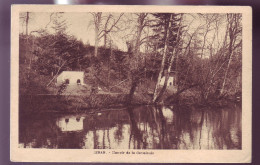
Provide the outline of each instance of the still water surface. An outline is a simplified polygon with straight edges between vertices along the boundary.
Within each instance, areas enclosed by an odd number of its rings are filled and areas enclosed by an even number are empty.
[[[49,148],[86,149],[241,149],[241,107],[234,105],[232,107],[219,109],[184,108],[172,107],[163,107],[143,106],[132,108],[115,109],[111,110],[105,110],[93,113],[66,115],[52,113],[35,115],[20,115],[19,122],[19,147],[24,148]]]

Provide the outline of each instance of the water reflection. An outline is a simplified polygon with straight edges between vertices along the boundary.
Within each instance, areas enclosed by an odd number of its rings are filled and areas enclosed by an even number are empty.
[[[76,116],[64,116],[66,117],[62,117],[58,119],[57,118],[56,124],[61,130],[62,132],[71,131],[82,131],[83,129],[83,121],[85,118],[86,117]]]
[[[131,108],[108,110],[92,114],[70,115],[60,115],[48,114],[36,116],[20,115],[19,142],[19,146],[23,148],[66,148],[103,149],[241,149],[241,107],[235,105],[230,108],[218,109],[206,109],[175,107],[161,107],[143,106]]]

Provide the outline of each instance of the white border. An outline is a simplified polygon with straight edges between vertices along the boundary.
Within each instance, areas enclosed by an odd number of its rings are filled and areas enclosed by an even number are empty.
[[[11,161],[28,162],[125,162],[156,163],[186,163],[190,162],[203,163],[207,162],[222,163],[246,163],[251,162],[252,136],[252,131],[251,127],[252,121],[252,11],[251,7],[235,6],[152,6],[119,6],[87,5],[83,6],[75,5],[12,5],[11,22],[11,98],[10,113],[11,117],[10,126],[11,130],[10,141],[10,157]],[[242,80],[242,150],[144,150],[147,151],[153,151],[154,155],[124,155],[110,155],[94,154],[93,149],[26,149],[18,148],[18,96],[19,88],[18,89],[19,76],[19,12],[28,12],[95,12],[99,11],[106,12],[163,12],[186,13],[242,13],[243,25],[243,33]],[[130,150],[116,149],[112,151],[128,151]]]

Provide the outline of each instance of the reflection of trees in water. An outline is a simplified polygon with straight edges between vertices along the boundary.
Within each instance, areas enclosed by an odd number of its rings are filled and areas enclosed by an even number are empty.
[[[87,137],[85,140],[88,144],[88,145],[84,147],[90,148],[90,146],[93,148],[100,148],[104,149],[109,148],[113,148],[114,145],[119,146],[124,140],[124,135],[123,135],[125,127],[123,126],[128,122],[129,118],[126,112],[121,110],[113,110],[109,111],[105,111],[91,114],[92,115],[87,115],[87,116],[83,122],[84,127],[84,131]]]
[[[23,147],[31,147],[38,148],[43,146],[46,148],[57,148],[58,128],[55,128],[55,121],[43,120],[41,119],[47,118],[47,116],[41,115],[36,115],[30,116],[32,115],[25,115],[27,116],[22,116],[22,121],[20,117],[19,124],[19,143],[23,143]]]
[[[176,115],[176,123],[178,139],[179,141],[178,148],[183,149],[241,149],[241,109],[237,107],[230,107],[232,108],[220,109],[205,109],[201,110],[197,109],[187,111],[183,113],[179,111],[174,111]]]
[[[83,140],[82,140],[84,135],[77,132],[78,133],[68,132],[64,133],[57,127],[55,117],[52,117],[48,114],[44,115],[43,114],[39,115],[35,115],[31,116],[31,115],[20,117],[19,124],[19,143],[23,143],[23,147],[28,148],[26,147],[33,148],[81,148],[83,144]]]
[[[115,130],[114,135],[118,143],[122,141],[124,137],[123,136],[123,124],[118,124],[116,128],[116,132]]]
[[[223,109],[223,110],[219,112],[218,119],[219,122],[214,122],[211,124],[218,123],[218,124],[214,125],[214,127],[218,128],[213,130],[215,130],[213,133],[216,140],[216,144],[218,145],[219,149],[241,149],[241,126],[242,128],[241,121],[241,112],[240,108],[235,105],[231,108],[233,109]]]
[[[84,146],[84,142],[83,140],[84,134],[81,132],[64,132],[66,133],[61,133],[63,134],[60,138],[58,142],[58,148],[75,149],[82,148],[83,144]]]
[[[134,110],[128,110],[131,122],[131,133],[133,134],[129,136],[134,138],[136,148],[145,147],[151,148],[162,149],[228,149],[237,149],[241,148],[241,109],[237,107],[233,107],[224,109],[200,109],[180,107],[175,107],[171,109],[173,116],[173,122],[167,122],[165,116],[162,112],[163,107],[152,107],[147,110],[147,112],[150,112],[150,117],[147,113],[146,116],[149,116],[149,119],[145,121],[143,120],[140,122],[148,122],[143,125],[149,125],[148,129],[141,130],[136,124],[138,119],[140,120],[134,112],[137,112]],[[150,140],[147,141],[148,137]]]
[[[20,117],[19,124],[19,143],[23,144],[23,146],[21,147],[28,148],[81,148],[84,144],[83,140],[84,134],[84,133],[79,131],[75,132],[71,131],[66,132],[62,132],[60,128],[56,125],[56,116],[55,116],[48,114],[41,114],[37,115],[36,114],[32,115],[28,115]]]
[[[129,108],[128,106],[127,111],[129,115],[130,121],[130,134],[129,143],[129,147],[130,149],[130,145],[132,138],[133,140],[133,146],[134,144],[133,148],[135,149],[139,149],[145,147],[144,144],[143,138],[142,134],[137,125],[137,121],[136,123],[135,118],[133,111],[133,110],[130,106]]]
[[[154,141],[154,145],[155,145],[160,149],[162,149],[166,147],[165,136],[165,128],[166,124],[165,119],[162,112],[162,108],[160,107],[153,107],[151,110],[152,112],[155,125],[154,129],[152,126],[153,132],[157,133],[154,135],[157,135],[159,140],[159,142],[157,145]]]
[[[87,114],[84,116],[83,125],[83,130],[79,131],[62,131],[55,123],[58,117],[47,115],[21,116],[19,122],[19,141],[24,147],[43,148],[107,148],[124,149],[128,148],[141,149],[227,149],[241,149],[241,107],[234,106],[229,108],[221,109],[203,109],[191,107],[164,107],[141,106],[139,107],[129,107],[124,110],[105,111],[101,113]]]
[[[131,129],[129,144],[129,148],[131,148],[131,141],[133,144],[133,148],[136,149],[145,149],[149,148],[164,149],[171,148],[173,145],[172,141],[173,142],[174,140],[171,135],[171,127],[167,127],[166,121],[164,116],[162,112],[162,107],[143,107],[143,109],[138,111],[137,110],[132,108],[128,108],[127,111],[129,115],[131,125],[130,129]]]
[[[162,112],[162,109],[160,107],[154,108],[156,107],[143,107],[140,109],[133,108],[129,107],[127,110],[130,120],[130,129],[129,148],[137,149],[141,149],[154,148],[159,149],[168,148],[169,144],[168,141],[168,137],[164,136],[166,135],[166,127],[166,122]],[[133,147],[131,147],[131,143],[132,143]]]
[[[189,144],[186,139],[189,138],[189,142],[193,142],[193,136],[192,131],[194,126],[191,121],[191,110],[185,107],[179,107],[177,106],[173,109],[172,109],[176,117],[175,118],[175,123],[174,121],[175,127],[175,138],[176,148],[180,148],[187,149],[189,148]]]
[[[111,118],[111,120],[116,120],[116,129],[114,133],[114,136],[117,142],[118,143],[119,143],[124,139],[123,134],[123,128],[124,120],[121,120],[122,112],[123,111],[119,111],[119,114],[118,112],[115,119]],[[124,111],[123,112],[124,114]]]

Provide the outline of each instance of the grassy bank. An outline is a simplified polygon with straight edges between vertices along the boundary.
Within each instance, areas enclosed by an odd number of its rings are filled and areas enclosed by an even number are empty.
[[[87,96],[83,96],[77,95],[73,96],[57,95],[20,95],[19,100],[19,110],[22,112],[49,112],[47,111],[54,112],[75,112],[82,111],[90,109],[106,108],[113,107],[119,107],[125,105],[125,102],[124,102],[126,95],[120,94],[115,95],[101,94],[95,94],[97,95]]]

